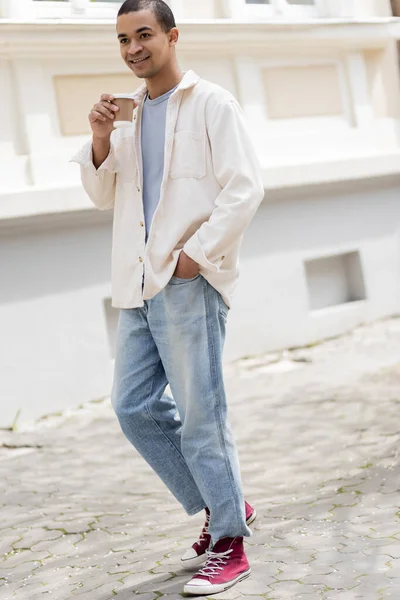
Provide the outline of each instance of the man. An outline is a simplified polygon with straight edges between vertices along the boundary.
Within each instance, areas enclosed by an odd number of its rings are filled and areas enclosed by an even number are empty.
[[[242,236],[264,195],[257,159],[237,102],[228,92],[188,71],[184,75],[178,67],[175,50],[179,35],[172,12],[162,0],[126,0],[117,15],[117,34],[122,58],[136,76],[146,81],[133,95],[136,107],[132,128],[113,130],[114,115],[118,109],[111,94],[104,94],[89,114],[94,139],[73,159],[81,164],[83,186],[98,209],[114,209],[112,268],[113,306],[120,308],[112,402],[123,432],[172,492],[190,516],[206,509],[206,523],[198,541],[183,555],[182,566],[203,566],[183,590],[196,596],[222,592],[251,574],[242,539],[252,534],[247,526],[255,519],[255,510],[244,501],[237,452],[228,419],[222,371],[222,355],[227,315],[237,277],[237,265]],[[168,383],[174,399],[164,393]]]

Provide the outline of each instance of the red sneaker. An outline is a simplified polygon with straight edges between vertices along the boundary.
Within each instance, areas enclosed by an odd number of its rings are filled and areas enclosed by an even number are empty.
[[[246,519],[246,523],[248,526],[254,522],[257,516],[257,513],[255,509],[249,503],[245,501],[245,509]]]
[[[184,593],[192,595],[207,595],[219,593],[227,590],[248,577],[251,573],[251,569],[244,551],[243,538],[238,536],[237,538],[224,538],[218,541],[214,546],[212,551],[207,550],[207,560],[205,566],[200,570],[196,574],[184,587]]]
[[[210,515],[208,508],[206,508],[206,521],[202,531],[198,540],[194,543],[190,549],[188,549],[181,559],[181,568],[188,569],[196,568],[204,563],[207,557],[206,552],[210,545],[211,537],[208,531]],[[246,524],[249,525],[256,519],[257,513],[255,509],[245,501],[246,520]]]

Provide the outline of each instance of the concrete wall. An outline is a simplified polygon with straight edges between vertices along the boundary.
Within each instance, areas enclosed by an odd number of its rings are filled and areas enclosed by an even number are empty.
[[[88,400],[104,397],[110,390],[112,370],[110,348],[104,300],[110,297],[111,214],[100,213],[96,219],[84,214],[41,221],[11,225],[0,233],[0,328],[2,342],[0,346],[0,425],[10,425],[18,410],[22,408],[21,419],[26,420],[76,405]]]
[[[245,237],[242,254],[241,276],[230,318],[226,357],[233,358],[312,343],[322,339],[340,334],[359,324],[400,312],[400,176],[333,186],[317,186],[304,191],[289,190],[270,194],[251,225]],[[342,302],[336,293],[347,276],[350,289],[358,272],[338,272],[337,262],[328,260],[325,268],[319,272],[320,277],[311,281],[307,279],[306,262],[343,255],[359,252],[361,272],[365,289],[365,300]],[[314,304],[318,305],[331,300],[331,306],[318,310],[311,310]]]

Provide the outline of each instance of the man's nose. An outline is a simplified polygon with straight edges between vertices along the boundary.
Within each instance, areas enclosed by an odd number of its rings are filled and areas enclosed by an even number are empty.
[[[129,54],[133,55],[137,54],[142,51],[143,47],[137,42],[133,40],[130,45],[129,50]]]

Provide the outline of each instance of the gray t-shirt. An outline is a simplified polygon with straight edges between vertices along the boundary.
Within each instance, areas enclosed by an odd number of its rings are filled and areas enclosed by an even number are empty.
[[[160,199],[160,192],[164,168],[164,157],[166,116],[168,100],[178,85],[171,90],[156,99],[152,100],[147,96],[144,102],[142,115],[141,138],[143,169],[143,202],[146,230],[146,239],[149,232],[152,220]]]

